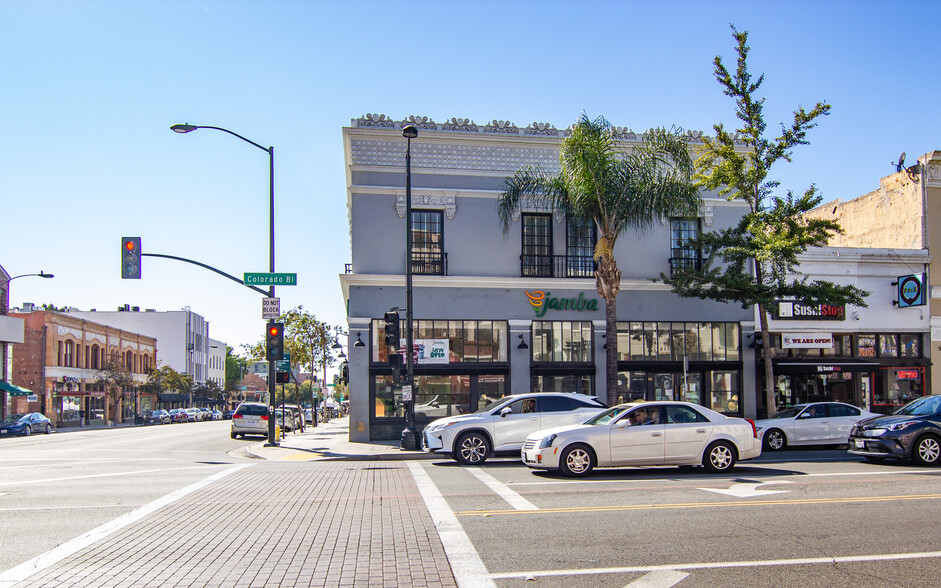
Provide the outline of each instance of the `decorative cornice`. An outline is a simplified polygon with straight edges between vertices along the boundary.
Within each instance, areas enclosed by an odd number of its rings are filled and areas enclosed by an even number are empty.
[[[456,192],[444,192],[444,195],[437,195],[421,194],[412,196],[412,203],[413,207],[417,205],[426,208],[438,208],[444,210],[446,215],[449,220],[453,219],[456,213]],[[406,211],[406,194],[396,189],[396,213],[399,218],[404,218]]]

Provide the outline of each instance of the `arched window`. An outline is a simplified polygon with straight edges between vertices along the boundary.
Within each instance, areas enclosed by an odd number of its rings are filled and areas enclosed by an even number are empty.
[[[126,368],[129,372],[133,372],[133,354],[131,351],[127,351],[126,354],[125,364]]]
[[[100,351],[98,345],[92,345],[91,350],[91,363],[90,365],[91,369],[99,369],[99,363]]]

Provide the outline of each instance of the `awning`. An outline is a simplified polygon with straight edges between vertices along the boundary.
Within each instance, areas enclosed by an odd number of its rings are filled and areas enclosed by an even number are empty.
[[[870,372],[875,371],[880,367],[880,363],[857,360],[815,361],[804,360],[800,361],[773,360],[773,367],[775,375],[814,374]]]
[[[167,393],[165,394],[158,394],[158,401],[163,402],[184,402],[188,401],[188,395],[172,394]]]
[[[0,381],[0,389],[1,389],[7,392],[12,396],[29,396],[34,394],[32,391],[15,385],[10,384],[4,381]]]

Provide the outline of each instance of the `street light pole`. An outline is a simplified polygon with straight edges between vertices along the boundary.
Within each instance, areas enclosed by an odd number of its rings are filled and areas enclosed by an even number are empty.
[[[170,127],[174,132],[185,134],[201,128],[218,130],[232,135],[268,153],[269,157],[269,273],[275,273],[274,206],[274,146],[265,147],[230,130],[220,127],[183,124],[175,124]],[[276,368],[274,360],[268,360],[268,394],[269,400],[268,437],[266,446],[279,446],[275,437],[275,428],[273,408],[275,397],[275,378]],[[275,298],[275,285],[270,285],[269,290],[269,297]]]
[[[418,136],[418,129],[411,124],[403,128],[403,136],[407,138],[406,163],[406,297],[406,347],[405,352],[407,364],[407,382],[410,392],[408,399],[404,400],[406,413],[406,426],[401,435],[401,449],[414,451],[419,449],[418,434],[414,422],[414,399],[416,392],[414,384],[413,324],[412,260],[411,254],[413,245],[411,207],[411,164],[410,141]]]

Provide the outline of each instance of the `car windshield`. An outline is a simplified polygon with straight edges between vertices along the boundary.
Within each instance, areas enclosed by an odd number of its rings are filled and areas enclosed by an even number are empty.
[[[773,416],[768,418],[773,419],[795,418],[807,405],[798,405],[786,409],[777,413]]]
[[[900,415],[921,416],[927,416],[936,414],[941,412],[941,396],[930,396],[919,399],[908,404],[897,410],[894,414]]]
[[[0,422],[5,423],[14,423],[27,416],[26,414],[12,414],[14,415],[9,415]]]
[[[583,424],[590,425],[606,425],[634,407],[632,406],[616,406],[614,407],[602,412],[588,420]]]

